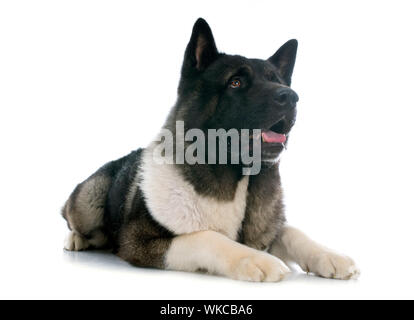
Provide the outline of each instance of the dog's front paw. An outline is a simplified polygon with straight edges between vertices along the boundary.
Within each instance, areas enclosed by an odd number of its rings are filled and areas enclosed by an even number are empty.
[[[352,259],[346,256],[338,254],[333,252],[327,251],[320,251],[317,253],[312,255],[309,259],[308,263],[301,266],[305,271],[314,273],[319,276],[326,278],[340,279],[342,280],[357,279],[360,273],[359,269],[357,267]]]
[[[231,270],[230,277],[237,280],[249,281],[258,282],[277,282],[282,280],[290,271],[290,270],[282,261],[277,258],[265,253],[260,252],[241,258],[234,262]]]

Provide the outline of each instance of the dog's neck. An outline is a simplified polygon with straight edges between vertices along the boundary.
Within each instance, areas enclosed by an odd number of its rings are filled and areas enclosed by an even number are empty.
[[[241,167],[234,165],[204,164],[196,164],[192,165],[186,164],[175,164],[176,168],[185,179],[192,184],[196,192],[203,195],[213,197],[220,200],[233,200],[239,181],[244,177],[241,173]]]

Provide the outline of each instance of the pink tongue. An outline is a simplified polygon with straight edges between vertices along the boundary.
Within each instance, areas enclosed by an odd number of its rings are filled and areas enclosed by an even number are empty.
[[[269,130],[270,131],[266,131],[262,132],[262,137],[264,142],[271,143],[284,143],[286,140],[286,136],[283,134],[279,134]]]

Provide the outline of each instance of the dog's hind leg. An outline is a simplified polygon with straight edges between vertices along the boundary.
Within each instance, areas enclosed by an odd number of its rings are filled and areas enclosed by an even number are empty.
[[[346,280],[351,278],[354,279],[359,276],[359,271],[352,259],[346,256],[337,253],[315,242],[298,229],[286,225],[282,230],[282,232],[274,242],[269,251],[272,254],[287,262],[291,261],[297,263],[306,272],[310,272],[322,277]]]
[[[103,219],[106,200],[111,178],[99,171],[98,172],[76,187],[67,201],[64,206],[62,212],[63,217],[67,220],[68,226],[71,231],[66,240],[65,249],[72,251],[78,251],[88,249],[89,247],[98,248],[105,246],[107,242],[107,238],[103,230],[104,223]]]

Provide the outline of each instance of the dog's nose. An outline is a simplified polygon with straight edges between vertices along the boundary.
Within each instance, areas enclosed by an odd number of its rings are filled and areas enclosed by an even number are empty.
[[[286,87],[282,87],[277,89],[275,95],[275,100],[281,105],[287,105],[294,106],[299,99],[298,94],[297,96],[296,92],[291,89]]]

